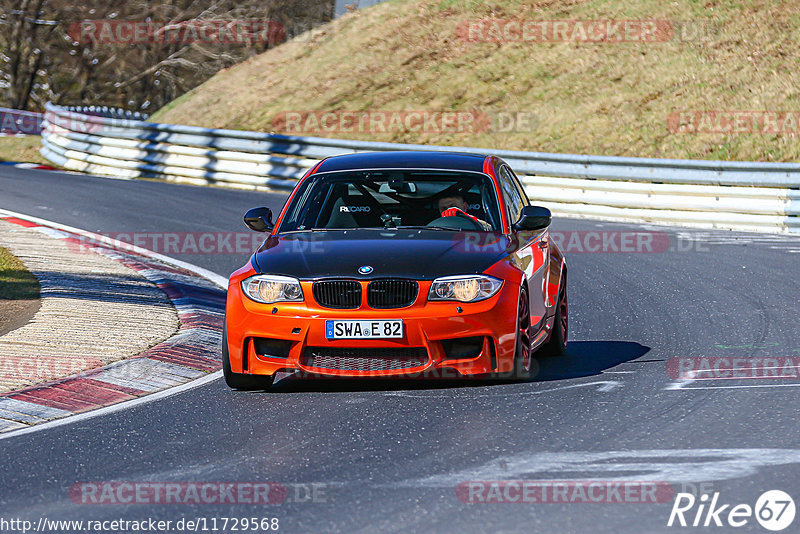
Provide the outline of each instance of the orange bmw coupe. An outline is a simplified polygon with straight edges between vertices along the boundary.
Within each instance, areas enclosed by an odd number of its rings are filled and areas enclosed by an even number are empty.
[[[450,152],[386,152],[352,154],[327,158],[310,170],[298,183],[275,222],[269,208],[253,208],[243,218],[250,229],[269,234],[245,266],[233,273],[229,280],[222,348],[223,370],[227,385],[237,389],[267,389],[278,372],[295,372],[303,375],[360,377],[511,376],[521,379],[530,376],[534,352],[564,353],[568,332],[567,267],[563,254],[549,236],[550,210],[530,205],[522,185],[508,164],[498,157]]]

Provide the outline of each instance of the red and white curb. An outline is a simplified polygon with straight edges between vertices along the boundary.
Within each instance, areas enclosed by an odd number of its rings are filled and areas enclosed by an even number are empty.
[[[0,165],[5,166],[9,166],[17,168],[31,169],[42,170],[58,170],[54,167],[49,165],[31,163],[1,161]]]
[[[159,399],[168,389],[183,390],[194,381],[200,384],[218,377],[221,364],[220,347],[225,300],[226,279],[204,269],[136,247],[117,243],[112,245],[108,239],[93,233],[1,209],[0,219],[23,226],[36,228],[54,238],[67,240],[86,247],[86,237],[93,243],[106,243],[91,246],[93,251],[120,262],[136,271],[164,291],[176,309],[181,323],[179,331],[172,337],[139,355],[94,370],[0,395],[0,432],[19,431],[31,426],[96,410],[100,412],[105,407],[133,401],[160,391]]]

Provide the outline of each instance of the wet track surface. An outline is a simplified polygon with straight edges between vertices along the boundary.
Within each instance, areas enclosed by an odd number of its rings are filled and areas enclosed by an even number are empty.
[[[95,418],[0,441],[0,516],[34,519],[164,519],[228,517],[278,517],[285,532],[464,531],[507,532],[549,530],[564,532],[666,531],[673,500],[660,503],[464,503],[456,487],[468,481],[522,480],[645,481],[671,484],[675,491],[702,487],[725,503],[752,505],[765,490],[780,489],[800,499],[800,430],[797,413],[800,378],[739,378],[681,381],[673,373],[678,358],[800,358],[799,239],[558,219],[551,230],[586,241],[584,232],[653,231],[668,237],[672,251],[580,253],[581,243],[565,247],[570,269],[570,342],[566,357],[541,361],[537,380],[525,382],[279,381],[271,392],[231,392],[221,380],[160,400]],[[279,209],[286,195],[183,186],[144,181],[122,181],[51,172],[0,168],[0,207],[97,232],[243,232],[242,213],[260,204]],[[287,487],[287,499],[276,505],[77,504],[68,493],[73,484],[99,481],[162,482],[277,482]],[[171,254],[225,276],[247,261],[247,254]],[[761,529],[753,519],[742,531]]]

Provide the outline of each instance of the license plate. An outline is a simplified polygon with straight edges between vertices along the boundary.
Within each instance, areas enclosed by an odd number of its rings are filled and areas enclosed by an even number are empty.
[[[403,324],[402,320],[326,320],[326,339],[376,339],[399,338],[403,338]]]

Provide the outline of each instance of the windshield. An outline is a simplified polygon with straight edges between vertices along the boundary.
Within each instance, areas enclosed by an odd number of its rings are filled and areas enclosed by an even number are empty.
[[[305,181],[295,195],[281,224],[280,232],[365,228],[423,227],[442,230],[501,231],[498,204],[493,183],[485,174],[466,172],[391,170],[376,171],[351,171],[314,175]]]

